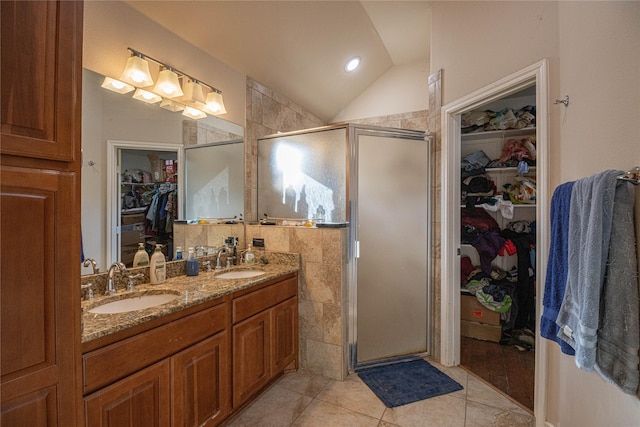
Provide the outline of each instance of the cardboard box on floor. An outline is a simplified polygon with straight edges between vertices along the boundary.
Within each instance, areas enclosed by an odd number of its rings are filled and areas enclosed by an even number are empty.
[[[461,335],[467,337],[488,341],[499,342],[501,338],[502,330],[500,320],[500,314],[489,309],[484,306],[472,295],[461,295]]]

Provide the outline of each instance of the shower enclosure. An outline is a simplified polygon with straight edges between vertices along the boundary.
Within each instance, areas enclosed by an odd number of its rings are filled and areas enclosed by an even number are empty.
[[[258,213],[270,217],[307,219],[326,224],[346,224],[349,228],[348,281],[348,301],[349,371],[374,364],[388,363],[427,354],[430,345],[429,302],[430,290],[429,145],[424,132],[362,125],[343,124],[265,137],[258,142]]]

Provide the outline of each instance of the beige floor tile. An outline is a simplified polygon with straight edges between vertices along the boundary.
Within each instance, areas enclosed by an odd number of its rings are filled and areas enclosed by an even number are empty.
[[[532,416],[521,411],[511,411],[468,401],[467,403],[465,427],[532,427],[534,421]]]
[[[520,407],[508,398],[503,395],[477,378],[469,374],[467,384],[467,400],[497,408],[512,410],[520,410]]]
[[[283,388],[311,397],[316,397],[320,392],[331,380],[323,376],[317,375],[305,370],[298,370],[298,371],[287,373],[277,382],[277,385]]]
[[[316,399],[309,405],[301,415],[297,418],[292,427],[378,427],[379,420],[341,407],[330,403],[321,401]]]
[[[281,387],[277,384],[267,390],[261,395],[249,406],[240,413],[229,425],[236,427],[284,427],[288,426],[300,415],[313,399],[312,398]]]
[[[393,408],[388,408],[385,412],[382,419],[383,421],[404,427],[463,427],[465,420],[465,400],[448,394]]]
[[[317,399],[369,416],[380,419],[386,408],[384,404],[357,375],[350,375],[343,381],[330,381],[318,395]]]

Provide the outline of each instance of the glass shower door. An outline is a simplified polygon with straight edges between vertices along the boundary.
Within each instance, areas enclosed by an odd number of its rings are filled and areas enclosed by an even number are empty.
[[[355,210],[355,240],[357,287],[356,329],[357,343],[355,366],[397,357],[426,353],[428,346],[429,225],[429,158],[428,143],[424,140],[372,134],[360,134],[357,140],[357,172],[357,206]]]

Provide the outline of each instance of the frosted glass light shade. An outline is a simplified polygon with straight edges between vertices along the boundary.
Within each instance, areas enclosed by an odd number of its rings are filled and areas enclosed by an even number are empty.
[[[119,80],[113,79],[109,77],[105,77],[101,87],[121,94],[124,94],[134,90],[134,87],[130,85]]]
[[[149,71],[148,61],[135,55],[128,58],[125,68],[120,78],[121,81],[125,82],[137,87],[145,87],[153,84],[153,80]]]
[[[169,111],[174,112],[178,112],[184,110],[185,106],[169,99],[162,99],[160,106],[161,107]]]
[[[226,114],[227,112],[223,102],[223,99],[221,94],[215,91],[211,91],[206,98],[206,106],[207,111],[209,111],[213,114]]]
[[[159,73],[157,82],[153,90],[153,92],[165,98],[175,98],[183,96],[184,94],[180,86],[178,75],[170,69],[164,69]]]
[[[199,119],[207,117],[207,114],[202,111],[192,107],[187,106],[183,112],[182,115],[194,119]]]
[[[188,80],[184,86],[184,96],[182,97],[182,101],[189,103],[195,104],[200,106],[204,106],[205,102],[205,98],[202,86],[198,83],[192,80]]]
[[[144,102],[152,104],[152,103],[156,103],[162,100],[163,99],[159,96],[155,94],[148,91],[146,91],[142,89],[137,89],[134,93],[133,98]]]

